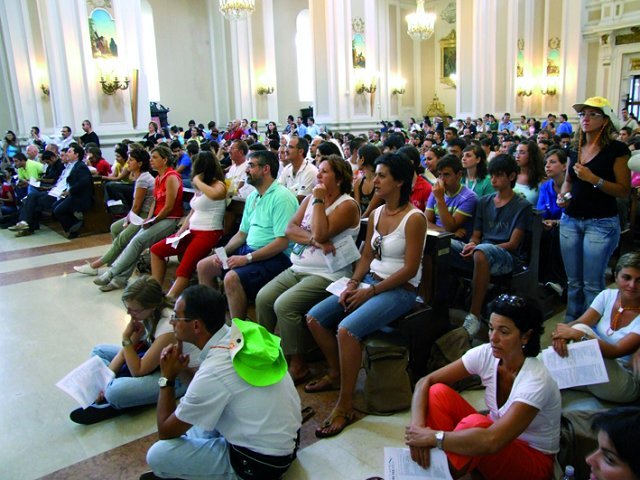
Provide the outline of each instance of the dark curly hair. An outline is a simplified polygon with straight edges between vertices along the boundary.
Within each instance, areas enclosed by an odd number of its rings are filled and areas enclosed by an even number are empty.
[[[490,304],[490,312],[507,317],[513,321],[516,327],[523,335],[531,330],[531,334],[528,343],[523,346],[523,352],[526,357],[535,357],[541,352],[541,336],[544,330],[543,326],[544,318],[543,312],[536,301],[530,298],[505,294],[501,294]]]

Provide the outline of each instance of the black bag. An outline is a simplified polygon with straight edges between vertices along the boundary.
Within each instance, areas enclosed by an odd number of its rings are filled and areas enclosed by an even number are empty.
[[[273,456],[261,454],[253,451],[247,448],[229,444],[229,452],[230,462],[236,474],[243,480],[278,480],[285,474],[296,457],[295,450],[291,455],[283,456]]]
[[[409,374],[407,370],[409,357],[408,351],[404,346],[367,344],[364,348],[363,357],[364,368],[366,372],[366,378],[364,386],[364,407],[357,408],[369,414],[388,415],[400,411],[408,409],[411,404],[412,394]]]

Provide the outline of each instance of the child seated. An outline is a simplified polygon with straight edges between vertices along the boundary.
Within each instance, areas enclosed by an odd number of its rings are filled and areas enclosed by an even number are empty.
[[[497,192],[479,198],[477,203],[473,233],[470,240],[466,244],[459,240],[452,240],[452,266],[461,269],[473,272],[471,305],[469,314],[465,317],[464,326],[470,337],[474,337],[480,328],[479,317],[487,291],[491,275],[503,275],[511,273],[518,264],[522,263],[522,255],[521,248],[525,234],[531,222],[532,204],[513,191],[519,168],[513,157],[508,154],[498,154],[488,166],[492,186]]]

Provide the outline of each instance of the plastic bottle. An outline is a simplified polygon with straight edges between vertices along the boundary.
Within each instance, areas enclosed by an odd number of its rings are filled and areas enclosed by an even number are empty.
[[[575,470],[573,466],[569,465],[568,464],[565,468],[565,472],[563,478],[562,476],[562,480],[575,480]]]

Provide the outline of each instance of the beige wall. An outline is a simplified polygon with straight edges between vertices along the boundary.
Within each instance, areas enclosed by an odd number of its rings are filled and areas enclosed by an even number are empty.
[[[170,123],[186,126],[188,121],[193,118],[196,122],[205,124],[213,118],[213,101],[212,66],[210,49],[217,48],[210,43],[207,0],[149,0],[153,12],[157,54],[161,104],[171,109],[168,118]],[[221,51],[220,55],[223,59],[227,52]],[[215,119],[221,122],[227,119]]]

